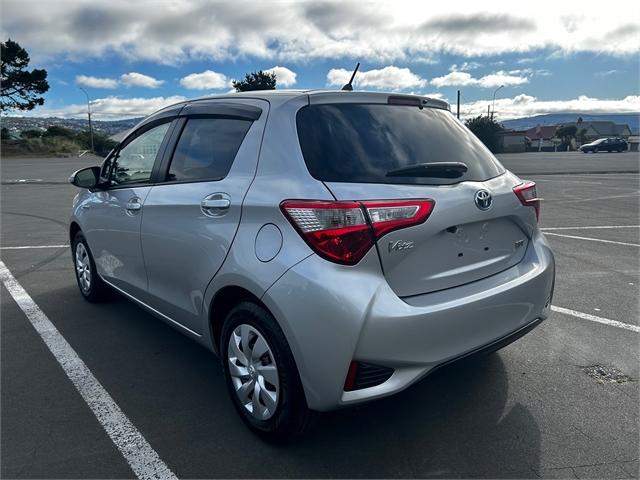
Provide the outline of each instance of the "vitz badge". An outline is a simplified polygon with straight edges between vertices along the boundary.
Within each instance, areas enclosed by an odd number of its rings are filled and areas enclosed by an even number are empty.
[[[388,243],[388,249],[390,253],[396,251],[398,251],[410,249],[414,247],[414,242],[410,242],[399,240],[397,241],[392,241]]]

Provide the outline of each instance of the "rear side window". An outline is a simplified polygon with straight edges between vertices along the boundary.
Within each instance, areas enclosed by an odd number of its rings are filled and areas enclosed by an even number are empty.
[[[313,105],[302,108],[297,115],[297,126],[299,141],[306,164],[312,176],[323,181],[365,183],[386,183],[444,185],[467,181],[483,181],[502,174],[505,170],[494,157],[474,135],[456,121],[449,111],[439,109],[397,105],[344,103],[338,104]],[[443,178],[419,176],[387,176],[388,172],[419,164],[433,162],[464,162],[468,168],[467,172],[456,178]]]
[[[211,180],[220,180],[228,174],[234,159],[246,134],[252,123],[250,120],[223,118],[207,118],[199,119],[195,118],[187,121],[176,147],[168,172],[167,181]]]

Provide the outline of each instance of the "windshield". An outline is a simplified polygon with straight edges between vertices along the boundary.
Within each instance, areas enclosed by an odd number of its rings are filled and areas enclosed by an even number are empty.
[[[397,105],[344,103],[306,106],[297,113],[297,125],[299,140],[306,164],[312,176],[323,181],[342,182],[446,185],[468,180],[483,181],[501,174],[506,170],[476,137],[460,124],[449,111],[439,109]],[[453,178],[440,175],[442,169],[432,168],[433,176],[406,167],[427,163],[432,164],[443,162],[463,162],[468,170]],[[406,172],[406,175],[386,175],[394,171]]]

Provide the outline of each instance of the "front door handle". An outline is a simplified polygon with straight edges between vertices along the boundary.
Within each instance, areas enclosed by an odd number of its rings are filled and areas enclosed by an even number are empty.
[[[125,208],[128,214],[132,215],[138,213],[142,208],[142,206],[141,199],[137,197],[134,197],[127,202]]]
[[[219,192],[206,196],[201,202],[201,209],[204,214],[211,217],[216,217],[224,215],[229,209],[231,205],[231,199],[229,195],[225,193]]]

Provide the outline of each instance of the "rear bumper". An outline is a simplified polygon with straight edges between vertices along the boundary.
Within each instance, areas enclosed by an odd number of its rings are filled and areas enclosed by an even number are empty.
[[[294,266],[268,290],[263,299],[281,324],[295,357],[310,408],[324,411],[392,394],[402,390],[440,366],[477,352],[500,348],[525,334],[548,316],[554,281],[555,269],[553,256],[542,234],[536,234],[530,243],[523,261],[510,269],[476,282],[441,291],[402,299],[396,296],[383,277],[375,251],[370,252],[355,268],[332,264],[314,255]],[[393,368],[394,374],[382,384],[359,390],[344,392],[343,387],[349,365],[352,359]]]

